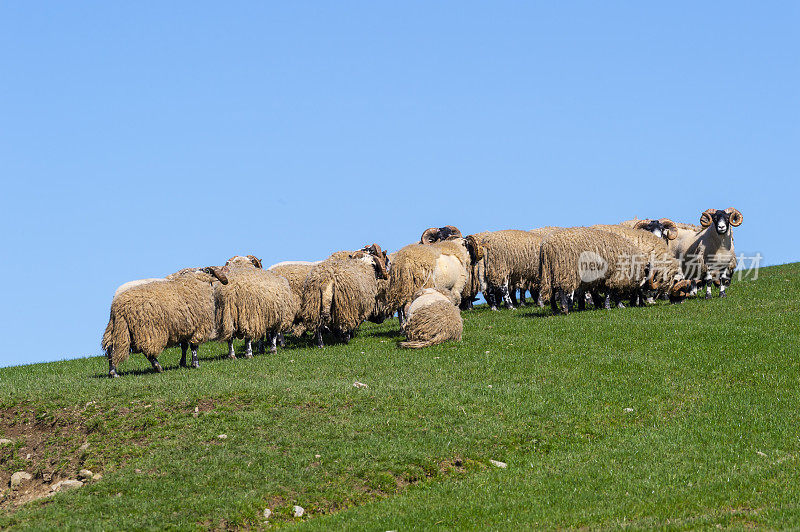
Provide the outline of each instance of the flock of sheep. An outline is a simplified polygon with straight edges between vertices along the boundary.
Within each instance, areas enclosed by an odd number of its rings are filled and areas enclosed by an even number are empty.
[[[426,229],[418,243],[410,244],[389,255],[376,244],[354,251],[341,251],[320,262],[285,261],[265,269],[255,256],[234,256],[223,267],[187,268],[163,278],[132,281],[117,288],[101,345],[109,358],[109,376],[117,377],[117,367],[132,352],[143,352],[157,372],[163,371],[156,357],[167,347],[181,346],[181,366],[187,366],[187,350],[191,349],[191,367],[198,367],[197,349],[201,343],[213,340],[228,341],[228,356],[235,359],[234,338],[245,339],[245,357],[253,357],[253,340],[258,351],[284,346],[284,335],[314,334],[318,346],[323,347],[323,332],[346,344],[365,320],[380,323],[396,313],[406,340],[400,347],[420,348],[451,340],[460,340],[463,326],[460,311],[469,309],[480,292],[494,311],[500,303],[509,308],[526,303],[526,292],[541,306],[549,303],[554,313],[567,313],[573,308],[623,306],[623,300],[635,306],[654,303],[658,297],[678,303],[704,286],[710,299],[713,284],[719,286],[719,295],[723,298],[736,264],[731,231],[744,220],[737,209],[722,210],[710,209],[701,214],[700,226],[676,223],[668,219],[630,220],[617,225],[482,232],[465,237],[453,226]]]

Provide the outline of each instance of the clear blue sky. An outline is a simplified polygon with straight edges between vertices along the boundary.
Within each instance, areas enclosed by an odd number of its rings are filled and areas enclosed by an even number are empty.
[[[165,275],[183,267],[220,264],[233,254],[256,254],[267,264],[290,259],[319,259],[334,251],[376,242],[391,251],[417,239],[426,226],[456,224],[465,234],[485,230],[614,222],[637,215],[696,222],[704,209],[738,207],[745,221],[735,232],[737,251],[761,252],[769,265],[799,260],[796,237],[800,158],[800,2],[483,2],[22,2],[0,4],[0,171],[2,175],[2,253],[5,270],[0,366],[98,354],[114,288],[128,280]]]

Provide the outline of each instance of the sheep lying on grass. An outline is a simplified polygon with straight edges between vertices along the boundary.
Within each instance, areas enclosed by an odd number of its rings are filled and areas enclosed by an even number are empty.
[[[407,305],[405,310],[406,320],[403,331],[408,341],[398,343],[401,348],[422,348],[434,345],[450,340],[461,341],[463,327],[463,323],[459,309],[452,304],[450,295],[440,290],[432,288],[427,288],[417,292],[412,302]]]
[[[261,262],[253,256],[235,256],[228,261],[223,269],[229,283],[215,287],[215,299],[219,329],[219,339],[228,341],[228,357],[236,359],[233,347],[233,338],[245,338],[245,355],[248,359],[253,356],[252,339],[260,340],[265,337],[270,344],[270,352],[275,354],[277,336],[291,328],[299,306],[299,299],[292,292],[288,281],[275,273],[261,268]]]
[[[314,266],[308,275],[304,285],[299,317],[306,329],[315,332],[318,347],[324,347],[322,335],[324,330],[329,330],[347,343],[361,323],[368,319],[380,322],[386,317],[387,309],[385,304],[388,260],[385,253],[374,243],[373,245],[353,253],[351,257],[346,259],[328,259]]]
[[[164,371],[156,358],[167,347],[180,345],[182,350],[180,366],[186,366],[186,349],[191,346],[192,358],[192,367],[199,367],[197,352],[199,344],[217,338],[214,299],[214,285],[228,283],[225,273],[215,266],[202,269],[192,269],[176,275],[173,279],[139,285],[122,292],[112,301],[109,323],[103,336],[102,347],[109,360],[109,377],[117,377],[117,365],[127,359],[130,352],[142,352],[150,361],[155,371]]]

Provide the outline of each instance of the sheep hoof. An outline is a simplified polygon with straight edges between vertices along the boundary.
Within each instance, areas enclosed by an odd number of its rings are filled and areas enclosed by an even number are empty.
[[[119,376],[115,370],[111,370],[110,372],[109,370],[109,378],[118,378]]]
[[[726,297],[726,293],[725,292],[721,292],[719,296],[720,298],[724,298]]]
[[[276,354],[277,352],[277,348],[274,346],[270,348],[269,353],[272,354]]]
[[[251,359],[253,358],[253,354],[251,353],[246,353],[244,358]]]
[[[185,368],[187,367],[187,363],[185,359],[182,359],[179,364],[180,367]]]
[[[193,361],[191,365],[192,368],[196,369],[200,367],[200,366],[199,362],[195,361]]]
[[[161,365],[155,360],[153,360],[152,363],[153,369],[158,373],[163,373],[163,369]]]
[[[234,353],[230,353],[227,357],[228,359],[235,360],[237,358],[235,354]]]
[[[706,301],[707,300],[712,299],[712,297],[711,293],[707,292],[705,296]]]

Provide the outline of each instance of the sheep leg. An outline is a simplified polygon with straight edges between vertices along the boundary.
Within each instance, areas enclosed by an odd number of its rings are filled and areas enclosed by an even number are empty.
[[[154,370],[158,373],[162,373],[163,369],[157,360],[156,357],[154,357],[150,359],[151,364]]]
[[[557,296],[556,291],[553,291],[553,292],[550,299],[550,304],[552,313],[555,314],[559,312],[558,306],[557,303]]]
[[[711,272],[707,272],[706,276],[704,281],[706,286],[706,292],[705,299],[711,299],[712,297],[712,288],[713,284]]]
[[[527,305],[526,294],[526,289],[524,288],[520,288],[519,299],[519,306],[525,306]]]
[[[397,313],[398,317],[399,325],[401,329],[403,329],[404,323],[404,314],[402,309],[398,309]]]
[[[277,353],[277,345],[279,334],[272,333],[268,333],[268,334],[270,345],[269,353],[273,354]]]
[[[236,356],[233,344],[234,344],[234,340],[231,337],[228,341],[228,358],[231,359],[236,359]]]
[[[484,293],[484,298],[486,299],[487,303],[490,307],[490,310],[495,311],[497,310],[496,294],[494,289],[490,287]]]
[[[640,297],[638,293],[635,293],[631,295],[630,304],[631,307],[636,307],[641,306],[641,301]]]
[[[190,344],[192,360],[191,365],[192,368],[199,368],[200,364],[199,363],[197,349],[198,351],[198,345],[196,344]]]
[[[512,307],[516,307],[518,305],[517,296],[517,291],[516,287],[513,286],[509,288],[506,288]]]
[[[720,280],[719,297],[722,298],[726,297],[726,287],[730,284],[730,280],[727,275],[727,271],[721,274]]]
[[[586,307],[586,294],[584,291],[580,290],[576,292],[577,304],[578,302],[577,309],[579,311],[585,311]]]
[[[513,301],[507,284],[506,284],[500,288],[501,297],[507,309],[514,309],[515,305]]]
[[[245,355],[246,358],[253,358],[252,341],[252,339],[248,337],[245,337],[246,350]]]
[[[322,329],[321,327],[317,329],[316,334],[316,339],[317,345],[319,348],[323,348],[324,346],[322,334]]]
[[[282,333],[278,333],[277,337],[277,341],[281,348],[285,347],[285,342],[284,333],[280,332]]]
[[[561,301],[561,312],[564,314],[568,314],[571,306],[570,298],[566,291],[562,290],[560,291]]]
[[[256,352],[257,354],[261,354],[265,353],[265,349],[267,340],[269,340],[265,337],[263,337],[258,339],[256,343]]]
[[[186,354],[187,356],[188,343],[186,342],[181,342],[180,346],[181,348],[181,358],[179,363],[180,367],[187,367],[187,361]]]
[[[610,293],[607,293],[605,297],[604,304],[604,309],[609,310],[612,308],[611,301],[611,297]]]
[[[114,378],[118,377],[117,370],[110,356],[109,357],[109,378]]]
[[[535,295],[533,294],[532,293],[532,298],[536,300],[536,303],[539,308],[544,308],[545,304],[538,290],[537,290]]]

